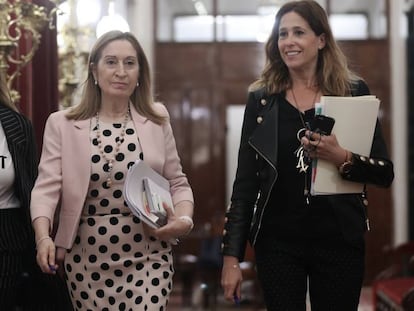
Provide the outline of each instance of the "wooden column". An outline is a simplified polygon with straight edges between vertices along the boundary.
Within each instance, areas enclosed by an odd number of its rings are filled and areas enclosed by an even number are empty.
[[[46,27],[42,30],[41,44],[33,59],[32,63],[31,112],[31,118],[34,126],[39,152],[41,149],[42,140],[45,121],[51,112],[58,110],[58,63],[57,40],[57,34],[56,29],[50,29]],[[47,0],[33,0],[33,3],[46,7],[47,11],[51,10],[53,8],[53,4]]]

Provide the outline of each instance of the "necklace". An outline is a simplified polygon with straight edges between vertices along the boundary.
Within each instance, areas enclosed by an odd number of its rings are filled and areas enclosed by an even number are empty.
[[[305,150],[303,145],[301,144],[295,152],[297,159],[297,163],[296,168],[298,168],[300,173],[304,173],[304,195],[306,199],[306,204],[309,205],[310,203],[310,193],[308,183],[308,179],[307,174],[309,166],[311,161]],[[301,142],[301,138],[301,134],[304,134],[307,129],[309,128],[302,115],[302,113],[299,109],[296,98],[296,97],[292,87],[291,91],[294,102],[295,107],[298,112],[303,128],[299,129],[297,133],[297,139]],[[314,105],[318,94],[317,90],[311,103]]]
[[[119,152],[121,146],[125,139],[124,138],[126,131],[126,127],[130,117],[130,108],[128,104],[128,108],[124,118],[124,120],[120,134],[116,139],[116,145],[114,151],[113,157],[109,157],[108,158],[109,154],[105,152],[102,142],[101,137],[100,125],[99,120],[99,112],[96,113],[96,135],[99,151],[103,158],[106,162],[107,170],[107,178],[105,183],[108,188],[111,187],[112,183],[111,173],[113,168],[113,164]]]
[[[299,108],[298,104],[297,103],[296,97],[292,86],[291,91],[294,102],[295,107],[298,112],[304,129],[307,129],[307,126],[303,118],[302,113]],[[314,105],[318,94],[318,91],[316,91],[312,101],[313,106]]]

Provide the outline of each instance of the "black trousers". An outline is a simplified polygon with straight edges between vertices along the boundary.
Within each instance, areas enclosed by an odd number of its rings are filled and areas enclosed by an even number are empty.
[[[363,239],[351,244],[339,238],[334,238],[325,240],[280,241],[268,239],[259,241],[255,248],[258,277],[263,289],[265,303],[268,311],[306,311],[306,295],[309,291],[311,311],[354,311],[358,309],[359,300],[364,274],[365,243]]]
[[[31,225],[21,209],[0,209],[0,310],[9,311],[21,310],[26,311],[71,311],[72,307],[64,281],[60,277],[53,275],[47,275],[42,273],[36,262],[36,253],[34,245],[33,231],[31,229]]]

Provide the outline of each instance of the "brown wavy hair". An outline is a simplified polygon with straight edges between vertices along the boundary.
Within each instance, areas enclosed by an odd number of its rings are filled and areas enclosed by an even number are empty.
[[[306,21],[317,36],[324,34],[326,43],[324,48],[319,51],[316,73],[316,81],[322,93],[326,95],[343,96],[350,95],[352,82],[362,79],[350,70],[345,56],[334,39],[325,10],[315,1],[309,0],[303,0],[301,1],[292,1],[284,4],[276,14],[273,28],[269,38],[265,46],[266,58],[266,63],[260,78],[249,86],[249,90],[253,91],[264,87],[268,93],[279,93],[291,87],[291,81],[288,69],[281,56],[278,46],[280,21],[283,16],[290,12],[294,12],[301,16]]]
[[[102,56],[102,50],[111,42],[118,40],[125,40],[131,43],[136,52],[139,66],[139,77],[138,79],[139,85],[130,96],[130,101],[136,110],[142,115],[159,125],[165,121],[165,117],[158,114],[153,109],[154,103],[151,91],[151,77],[149,64],[143,49],[134,35],[129,32],[123,32],[115,30],[107,32],[98,38],[91,50],[88,61],[88,72],[86,80],[83,85],[83,90],[80,102],[79,104],[69,109],[66,115],[68,119],[74,119],[79,120],[91,118],[98,112],[101,104],[101,89],[96,85],[92,71],[92,65],[97,64]]]

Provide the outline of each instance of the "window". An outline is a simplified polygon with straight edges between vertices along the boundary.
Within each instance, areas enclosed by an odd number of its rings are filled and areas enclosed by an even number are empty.
[[[215,41],[236,42],[265,42],[270,34],[278,7],[274,1],[265,0],[158,0],[157,13],[157,41],[191,42],[211,42]],[[365,0],[350,4],[346,1],[340,0],[330,0],[330,14],[329,19],[335,38],[339,40],[356,40],[386,37],[385,0]],[[217,12],[213,12],[213,7],[217,8]],[[323,7],[327,5],[320,2]]]
[[[362,14],[333,14],[329,16],[329,21],[334,37],[339,40],[354,39],[369,39],[368,24],[368,20],[366,16]]]

